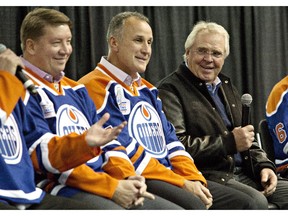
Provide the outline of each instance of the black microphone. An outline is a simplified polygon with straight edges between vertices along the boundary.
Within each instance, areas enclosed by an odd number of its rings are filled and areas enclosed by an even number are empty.
[[[242,122],[241,126],[243,127],[249,124],[250,124],[250,106],[252,102],[252,97],[251,95],[246,93],[247,94],[243,94],[241,98],[242,108]]]
[[[22,70],[24,70],[19,66],[17,66],[16,72],[15,74],[17,78],[21,81],[26,89],[32,94],[36,94],[38,93],[33,82],[29,79],[27,77]],[[0,54],[4,52],[7,49],[5,45],[0,43]]]
[[[251,95],[247,93],[245,94],[243,94],[241,98],[242,108],[242,122],[241,126],[243,127],[251,123],[250,120],[250,106],[253,100]],[[251,167],[251,171],[254,176],[255,174],[254,167],[252,162],[252,158],[250,152],[250,148],[247,150],[249,159],[252,166]]]

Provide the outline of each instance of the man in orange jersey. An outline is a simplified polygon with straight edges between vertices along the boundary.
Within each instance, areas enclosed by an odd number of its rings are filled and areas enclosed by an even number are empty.
[[[6,49],[5,45],[0,44],[6,50],[0,50],[0,86],[1,90],[0,99],[0,194],[0,209],[10,209],[14,210],[35,209],[99,209],[98,205],[83,202],[57,196],[52,196],[36,186],[34,180],[34,171],[30,156],[36,146],[49,146],[53,145],[58,154],[66,154],[65,160],[60,160],[58,164],[61,164],[64,170],[72,168],[79,165],[96,156],[100,153],[100,146],[105,144],[117,136],[125,124],[121,124],[120,127],[116,127],[112,130],[106,130],[102,128],[103,123],[107,120],[107,116],[101,119],[82,135],[61,137],[51,134],[47,125],[36,125],[37,118],[33,117],[27,111],[24,98],[30,97],[29,93],[26,94],[23,84],[14,76],[17,67],[25,67],[19,57],[9,49]],[[72,152],[69,148],[62,148],[54,143],[62,144],[67,138],[72,142],[76,140],[77,144]],[[49,154],[50,159],[55,156]]]

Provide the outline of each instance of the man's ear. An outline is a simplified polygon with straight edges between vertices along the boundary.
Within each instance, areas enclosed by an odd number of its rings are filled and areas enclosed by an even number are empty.
[[[111,49],[112,50],[116,52],[118,52],[118,39],[112,36],[111,36],[109,40],[109,45]]]
[[[30,39],[27,39],[26,42],[26,47],[25,51],[31,55],[34,55],[35,53],[35,44],[34,40]]]

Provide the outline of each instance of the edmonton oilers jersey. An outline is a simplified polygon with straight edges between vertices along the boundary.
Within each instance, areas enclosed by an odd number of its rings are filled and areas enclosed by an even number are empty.
[[[21,98],[13,111],[5,122],[0,128],[0,201],[7,201],[12,203],[29,204],[40,203],[44,196],[44,193],[41,189],[37,188],[34,182],[34,171],[28,150],[26,144],[25,139],[30,143],[34,143],[39,135],[38,131],[35,126],[35,123],[32,118],[27,112]]]
[[[126,147],[128,156],[132,161],[137,173],[141,174],[148,165],[150,158],[155,158],[168,169],[172,169],[172,165],[170,159],[177,156],[185,156],[192,164],[191,156],[185,150],[183,145],[176,136],[174,128],[171,123],[167,121],[166,117],[162,109],[162,104],[160,100],[157,96],[158,92],[156,88],[147,81],[143,79],[140,87],[137,88],[137,96],[127,86],[117,83],[111,76],[108,70],[102,65],[98,63],[98,68],[78,81],[84,83],[94,102],[98,108],[98,113],[102,116],[106,111],[111,114],[107,124],[115,125],[119,124],[123,121],[127,121],[128,125],[122,131],[118,138],[119,142]],[[145,151],[141,150],[142,147]]]
[[[38,93],[37,97],[34,97],[28,101],[27,106],[34,115],[38,115],[40,114],[33,111],[33,107],[41,106],[42,113],[48,124],[52,133],[62,136],[72,133],[82,134],[85,131],[93,124],[98,121],[97,111],[93,102],[89,96],[87,91],[83,85],[80,85],[74,81],[64,77],[60,83],[60,91],[58,91],[53,87],[53,83],[50,83],[43,79],[35,76],[31,73],[28,73],[29,77],[33,80],[37,89]],[[90,188],[93,187],[87,179],[92,179],[91,175],[96,178],[101,178],[102,180],[107,182],[108,176],[105,174],[101,175],[97,173],[104,173],[105,161],[111,160],[110,157],[111,154],[106,154],[106,149],[114,148],[121,145],[115,140],[114,140],[101,147],[102,154],[73,169],[68,170],[54,175],[54,180],[57,179],[59,185],[55,186],[50,194],[60,194],[64,196],[69,196],[78,191],[75,188],[81,185],[83,191],[84,190],[90,191],[90,189],[94,192],[95,189]],[[100,193],[103,193],[103,196],[107,196],[111,194],[105,185]],[[51,170],[47,170],[43,163],[39,165],[45,172],[51,172]],[[40,149],[38,154],[42,154]],[[126,154],[122,154],[128,159]],[[63,160],[63,158],[59,158],[59,160]],[[56,173],[53,169],[52,173]],[[70,185],[71,187],[65,186]],[[133,166],[130,165],[134,169]]]
[[[105,112],[110,112],[110,118],[105,124],[115,126],[126,120],[128,124],[117,137],[121,145],[125,147],[127,154],[131,161],[138,175],[142,175],[147,179],[155,179],[167,182],[182,187],[184,183],[185,179],[199,181],[207,183],[204,177],[195,165],[193,160],[177,137],[173,125],[167,120],[162,108],[162,103],[158,96],[158,89],[144,79],[134,84],[132,89],[114,75],[108,68],[114,70],[115,67],[102,57],[101,61],[94,70],[82,77],[78,82],[85,84],[90,96],[94,102],[101,117]],[[119,163],[118,167],[125,171],[123,168],[123,163]],[[125,76],[124,72],[121,73]]]
[[[270,133],[273,139],[275,156],[275,163],[278,171],[281,171],[282,169],[286,169],[288,162],[288,135],[287,137],[288,129],[288,113],[287,109],[288,101],[288,76],[284,78],[274,86],[268,98],[266,105],[266,117]]]

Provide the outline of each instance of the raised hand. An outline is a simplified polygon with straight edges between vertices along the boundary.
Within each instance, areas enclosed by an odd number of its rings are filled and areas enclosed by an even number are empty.
[[[105,113],[99,121],[90,127],[87,131],[85,139],[89,146],[94,147],[98,147],[106,144],[114,139],[116,139],[119,134],[120,134],[122,130],[127,124],[126,120],[119,125],[113,128],[109,128],[107,129],[103,128],[103,126],[108,119],[110,118],[110,114],[109,113]]]

